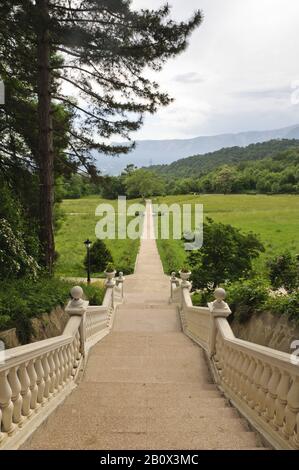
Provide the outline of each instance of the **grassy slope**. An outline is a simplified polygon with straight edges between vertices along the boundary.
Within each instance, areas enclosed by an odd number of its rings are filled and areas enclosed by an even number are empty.
[[[59,253],[59,257],[56,266],[56,274],[61,276],[82,277],[86,275],[83,265],[83,261],[86,251],[83,241],[89,238],[93,241],[96,241],[95,230],[96,224],[100,217],[95,217],[95,209],[101,203],[107,203],[112,204],[117,214],[117,201],[110,201],[102,199],[97,196],[91,196],[86,198],[65,200],[62,204],[62,208],[65,213],[65,220],[62,225],[56,236],[56,249]],[[115,265],[118,270],[122,270],[126,266],[133,270],[139,246],[139,240],[105,240],[106,244],[111,251]],[[137,201],[130,201],[131,204]]]
[[[191,196],[186,195],[182,196],[169,196],[159,198],[159,202],[168,204],[175,203],[184,204],[204,204],[204,216],[210,217],[219,222],[228,223],[240,228],[245,232],[251,231],[259,235],[267,250],[256,263],[256,267],[259,272],[263,269],[265,258],[288,249],[295,253],[299,253],[299,240],[298,236],[299,224],[299,196],[291,195],[272,196],[260,195],[253,196],[247,195],[211,195]],[[158,246],[165,271],[177,270],[184,262],[186,254],[183,248],[182,242],[175,240],[158,240]]]

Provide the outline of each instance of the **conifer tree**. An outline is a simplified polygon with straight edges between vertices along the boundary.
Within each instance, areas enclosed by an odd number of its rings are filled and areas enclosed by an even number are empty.
[[[71,165],[83,165],[89,173],[96,173],[92,152],[98,151],[110,155],[129,152],[133,145],[111,145],[110,138],[116,134],[130,141],[130,133],[140,128],[145,113],[155,113],[159,106],[170,104],[171,96],[160,90],[157,83],[146,77],[146,69],[160,71],[167,59],[175,56],[185,50],[190,33],[201,23],[201,13],[196,11],[188,22],[176,22],[170,19],[170,8],[168,4],[156,10],[148,9],[134,10],[130,0],[20,0],[9,2],[4,0],[0,9],[4,30],[1,34],[0,41],[6,40],[5,44],[0,43],[0,55],[4,60],[1,69],[2,76],[10,72],[12,81],[14,76],[14,59],[18,64],[17,77],[27,85],[30,97],[37,100],[37,143],[35,151],[36,161],[39,171],[40,199],[40,236],[44,249],[46,266],[51,270],[54,255],[53,218],[54,184],[54,167],[57,156],[55,151],[53,122],[57,103],[62,103],[75,123],[68,128],[68,160]]]

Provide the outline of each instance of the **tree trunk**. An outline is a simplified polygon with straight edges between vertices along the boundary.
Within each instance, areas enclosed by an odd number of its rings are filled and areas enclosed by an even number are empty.
[[[37,83],[38,87],[38,122],[39,134],[38,141],[39,163],[40,201],[40,240],[43,253],[43,260],[50,273],[52,272],[54,254],[55,250],[54,241],[53,220],[54,198],[54,166],[53,135],[51,105],[51,85],[50,62],[50,46],[49,19],[48,0],[36,0],[36,4],[39,20],[37,35],[38,73]]]

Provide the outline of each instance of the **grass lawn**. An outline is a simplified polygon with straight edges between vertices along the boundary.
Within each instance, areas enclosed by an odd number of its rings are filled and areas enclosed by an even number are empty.
[[[252,232],[259,235],[261,240],[264,244],[266,251],[255,263],[257,271],[263,271],[266,258],[271,257],[288,249],[294,253],[299,253],[299,195],[277,195],[273,196],[261,195],[201,195],[197,196],[185,195],[159,197],[154,202],[170,204],[174,203],[183,204],[203,204],[204,210],[204,217],[209,217],[217,221],[230,224],[239,228],[244,232]],[[165,272],[177,270],[185,263],[186,257],[182,242],[178,240],[159,240],[157,244],[163,264]]]
[[[65,215],[65,219],[56,235],[56,249],[59,255],[56,265],[55,271],[57,276],[74,277],[86,277],[86,272],[83,263],[84,257],[86,253],[86,249],[83,242],[88,238],[92,241],[96,241],[95,228],[97,223],[102,217],[94,215],[97,206],[104,203],[111,204],[114,208],[117,216],[117,201],[104,200],[98,196],[90,196],[82,199],[72,199],[64,200],[61,206]],[[133,272],[134,267],[139,245],[139,240],[133,240],[129,239],[121,240],[116,239],[112,240],[108,239],[104,241],[111,252],[116,269],[126,272]],[[102,273],[92,273],[94,278]],[[139,201],[131,200],[128,205]],[[127,217],[127,223],[133,218]]]

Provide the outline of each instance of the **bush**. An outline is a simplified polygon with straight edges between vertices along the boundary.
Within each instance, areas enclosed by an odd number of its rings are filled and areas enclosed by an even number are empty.
[[[19,341],[23,344],[30,342],[32,331],[31,322],[31,318],[41,316],[42,314],[49,313],[55,308],[59,306],[64,307],[70,297],[70,289],[73,287],[74,283],[54,278],[45,277],[35,281],[26,279],[0,282],[0,330],[3,330],[15,327]],[[89,284],[91,285],[80,284],[83,289],[85,298],[88,299],[91,305],[101,305],[103,300],[105,289],[100,283]]]
[[[113,262],[112,256],[110,252],[103,241],[98,239],[92,245],[90,249],[90,268],[92,273],[97,273],[105,271],[106,266],[109,262]],[[88,264],[88,258],[86,253],[84,261],[84,265],[87,270]]]
[[[0,273],[1,277],[10,277],[10,278],[27,275],[32,277],[36,277],[39,269],[39,267],[35,259],[27,252],[23,238],[23,234],[13,229],[11,224],[5,219],[1,217],[0,222]]]
[[[288,295],[280,295],[273,297],[269,297],[265,305],[265,310],[268,310],[275,314],[279,315],[287,315],[290,320],[296,320],[299,324],[299,292]]]
[[[252,261],[259,256],[260,252],[264,252],[264,247],[257,237],[254,233],[243,234],[236,228],[228,224],[217,223],[208,217],[203,227],[204,243],[200,250],[191,251],[188,257],[188,262],[192,269],[192,275],[191,279],[195,288],[206,288],[213,290],[222,283],[232,282],[244,277],[248,277],[252,271]]]
[[[283,287],[288,291],[291,291],[297,288],[299,284],[299,266],[296,257],[293,257],[290,252],[286,251],[286,252],[272,259],[267,261],[267,266],[269,270],[269,276],[272,287],[276,289]]]
[[[214,296],[212,292],[207,290],[200,290],[202,291],[197,291],[196,293],[192,295],[192,302],[194,306],[201,306],[206,307],[208,302],[215,300]]]
[[[253,313],[257,312],[263,309],[266,302],[269,296],[267,283],[263,279],[256,278],[248,280],[240,280],[227,286],[226,288],[227,294],[227,301],[236,317],[241,323],[247,321]]]
[[[101,283],[97,282],[90,284],[89,285],[85,284],[84,285],[80,284],[84,291],[84,297],[88,300],[90,305],[101,305],[103,301],[105,290]]]

